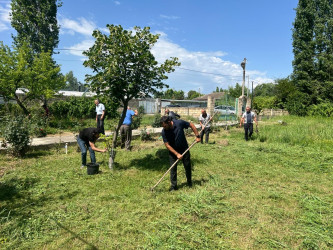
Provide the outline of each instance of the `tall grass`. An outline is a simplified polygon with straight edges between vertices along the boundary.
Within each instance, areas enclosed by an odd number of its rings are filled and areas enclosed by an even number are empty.
[[[285,143],[290,145],[307,146],[312,146],[328,150],[332,148],[333,144],[333,125],[332,118],[317,117],[306,117],[286,116],[281,117],[277,117],[273,119],[267,121],[266,125],[260,128],[259,140],[264,141],[279,143]]]

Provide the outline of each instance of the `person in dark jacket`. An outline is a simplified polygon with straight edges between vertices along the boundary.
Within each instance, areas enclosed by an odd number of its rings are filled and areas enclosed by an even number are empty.
[[[87,150],[88,149],[90,153],[90,158],[92,163],[96,163],[95,152],[95,151],[99,152],[103,152],[103,153],[107,151],[107,149],[100,149],[95,146],[95,141],[99,138],[100,134],[100,130],[96,128],[86,128],[81,131],[80,132],[78,138],[77,136],[77,141],[79,146],[81,150],[81,154],[82,164],[81,168],[85,167],[86,166],[86,162]]]
[[[163,141],[166,147],[169,151],[169,158],[170,166],[174,164],[177,159],[182,159],[186,174],[187,184],[190,188],[192,185],[191,168],[190,153],[188,150],[184,155],[182,155],[188,148],[188,144],[185,135],[184,130],[190,126],[196,136],[196,141],[199,142],[201,141],[200,136],[194,124],[187,122],[183,120],[174,120],[169,116],[163,116],[160,121],[163,128],[162,131],[162,135]],[[171,185],[169,191],[177,190],[177,165],[175,165],[170,172]]]
[[[168,108],[166,109],[165,110],[165,115],[171,117],[173,119],[180,119],[180,115],[179,115],[176,113],[172,111],[171,112]]]

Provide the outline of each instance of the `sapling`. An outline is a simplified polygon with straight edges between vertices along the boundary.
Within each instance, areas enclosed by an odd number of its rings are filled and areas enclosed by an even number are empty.
[[[105,148],[107,148],[109,155],[108,165],[110,170],[113,170],[113,165],[116,153],[116,152],[115,148],[112,147],[113,143],[113,132],[112,134],[108,136],[104,135],[101,135],[100,138],[103,139],[103,143]]]

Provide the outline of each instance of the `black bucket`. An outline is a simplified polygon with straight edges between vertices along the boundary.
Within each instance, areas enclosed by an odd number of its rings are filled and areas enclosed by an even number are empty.
[[[99,164],[95,163],[88,163],[87,166],[87,174],[90,175],[98,174],[99,170]]]

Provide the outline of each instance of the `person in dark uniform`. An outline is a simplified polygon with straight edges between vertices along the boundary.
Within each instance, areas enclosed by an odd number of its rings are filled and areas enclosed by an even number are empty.
[[[87,150],[88,149],[90,153],[90,158],[92,163],[96,163],[95,152],[95,151],[99,152],[103,152],[103,153],[107,151],[107,149],[100,149],[95,146],[95,141],[99,138],[100,134],[100,130],[96,128],[86,128],[81,131],[80,132],[78,138],[77,136],[77,141],[79,146],[81,150],[81,154],[82,164],[81,168],[85,167],[86,166],[86,162]]]
[[[171,112],[168,108],[166,109],[165,110],[165,115],[168,116],[169,116],[173,119],[180,119],[180,115],[179,115],[176,113],[172,111]]]
[[[188,148],[188,144],[185,135],[184,130],[190,126],[196,136],[196,141],[200,143],[201,139],[200,136],[194,124],[187,122],[183,120],[177,120],[173,119],[169,116],[163,116],[160,121],[163,128],[162,131],[162,136],[164,143],[166,147],[169,151],[169,157],[170,167],[178,159],[182,159],[186,173],[187,185],[191,187],[192,185],[191,167],[190,154],[189,150],[183,157],[182,155],[186,150]],[[173,191],[178,189],[177,186],[177,164],[170,170],[170,175],[171,185],[169,191]]]

